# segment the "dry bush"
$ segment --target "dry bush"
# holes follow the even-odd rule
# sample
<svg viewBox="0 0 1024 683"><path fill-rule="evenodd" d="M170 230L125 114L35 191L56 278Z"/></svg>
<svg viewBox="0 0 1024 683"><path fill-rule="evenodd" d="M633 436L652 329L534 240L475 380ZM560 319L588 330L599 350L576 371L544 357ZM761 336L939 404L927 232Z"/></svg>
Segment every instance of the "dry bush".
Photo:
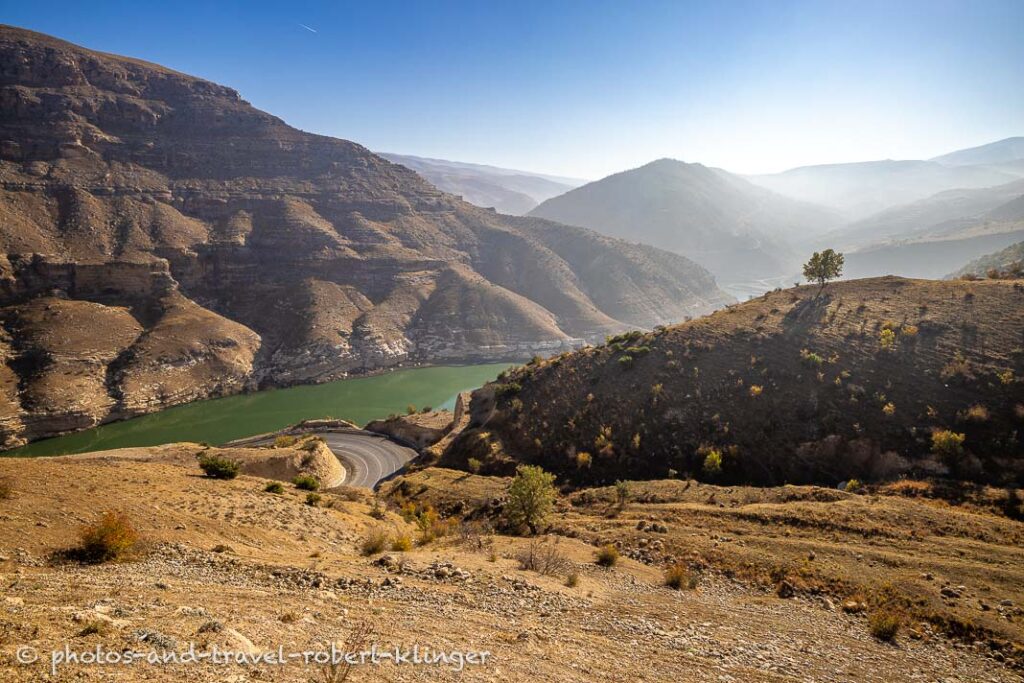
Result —
<svg viewBox="0 0 1024 683"><path fill-rule="evenodd" d="M9 477L0 477L0 500L7 500L13 497L14 489L13 479Z"/></svg>
<svg viewBox="0 0 1024 683"><path fill-rule="evenodd" d="M887 610L878 610L869 615L868 625L870 633L881 641L890 642L894 640L902 625L902 618L894 612Z"/></svg>
<svg viewBox="0 0 1024 683"><path fill-rule="evenodd" d="M121 559L134 549L139 540L139 535L126 513L119 511L108 511L103 514L97 522L82 527L78 532L80 543L77 554L85 561L98 563Z"/></svg>
<svg viewBox="0 0 1024 683"><path fill-rule="evenodd" d="M274 448L287 448L293 446L298 442L298 437L291 435L279 435L274 440Z"/></svg>
<svg viewBox="0 0 1024 683"><path fill-rule="evenodd" d="M534 571L542 575L558 574L569 566L569 562L559 549L557 543L546 540L542 541L535 539L517 553L516 558L519 563L520 569Z"/></svg>
<svg viewBox="0 0 1024 683"><path fill-rule="evenodd" d="M565 584L568 587L573 588L578 586L580 577L578 571L573 571L567 576Z"/></svg>
<svg viewBox="0 0 1024 683"><path fill-rule="evenodd" d="M613 545L607 544L598 549L595 560L596 564L605 567L612 567L616 565L619 559L619 550Z"/></svg>
<svg viewBox="0 0 1024 683"><path fill-rule="evenodd" d="M388 543L388 535L384 529L379 527L375 527L369 531L366 537L362 542L360 548L362 554L368 556L380 553L384 550Z"/></svg>
<svg viewBox="0 0 1024 683"><path fill-rule="evenodd" d="M685 564L677 563L667 568L665 572L664 580L665 586L678 590L686 589L691 590L697 587L697 579L695 575L691 573L689 569Z"/></svg>
<svg viewBox="0 0 1024 683"><path fill-rule="evenodd" d="M395 536L391 541L391 551L404 552L412 549L412 541L409 535L403 533Z"/></svg>

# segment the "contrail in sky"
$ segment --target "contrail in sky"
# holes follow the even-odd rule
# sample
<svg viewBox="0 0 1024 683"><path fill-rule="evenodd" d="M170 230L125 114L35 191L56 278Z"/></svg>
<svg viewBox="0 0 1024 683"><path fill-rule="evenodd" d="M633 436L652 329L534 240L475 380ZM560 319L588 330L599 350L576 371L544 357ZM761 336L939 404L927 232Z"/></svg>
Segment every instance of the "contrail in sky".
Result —
<svg viewBox="0 0 1024 683"><path fill-rule="evenodd" d="M315 29L311 28L311 27L301 23L298 23L299 26L313 33L317 33L319 32Z"/></svg>

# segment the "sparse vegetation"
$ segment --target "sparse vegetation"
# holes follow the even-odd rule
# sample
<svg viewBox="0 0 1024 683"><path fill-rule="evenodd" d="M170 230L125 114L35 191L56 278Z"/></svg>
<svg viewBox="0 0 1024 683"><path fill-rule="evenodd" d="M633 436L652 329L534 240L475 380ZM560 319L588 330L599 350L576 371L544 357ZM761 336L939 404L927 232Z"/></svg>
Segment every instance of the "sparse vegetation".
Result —
<svg viewBox="0 0 1024 683"><path fill-rule="evenodd" d="M272 481L267 483L263 490L268 493L277 494L284 494L284 487L281 483L276 481Z"/></svg>
<svg viewBox="0 0 1024 683"><path fill-rule="evenodd" d="M97 522L82 527L78 532L79 540L78 555L85 561L99 563L122 559L134 549L139 541L139 535L128 515L122 511L109 511L102 514Z"/></svg>
<svg viewBox="0 0 1024 683"><path fill-rule="evenodd" d="M213 455L201 455L198 461L201 469L207 477L215 479L228 480L236 478L240 471L241 464L236 461Z"/></svg>
<svg viewBox="0 0 1024 683"><path fill-rule="evenodd" d="M597 550L595 558L595 563L600 566L605 567L612 567L617 564L620 556L618 549L613 544L605 544Z"/></svg>
<svg viewBox="0 0 1024 683"><path fill-rule="evenodd" d="M286 448L294 446L298 441L298 437L291 435L280 435L275 438L273 443L275 448Z"/></svg>
<svg viewBox="0 0 1024 683"><path fill-rule="evenodd" d="M375 527L370 529L360 545L360 551L365 556L369 556L377 554L384 550L388 543L388 534L382 527Z"/></svg>
<svg viewBox="0 0 1024 683"><path fill-rule="evenodd" d="M569 562L559 548L557 542L549 539L542 540L534 538L526 546L520 549L516 556L520 569L533 571L543 575L549 575L562 572L568 567Z"/></svg>
<svg viewBox="0 0 1024 683"><path fill-rule="evenodd" d="M697 587L697 581L696 577L685 564L677 563L668 567L665 572L664 579L664 584L668 587L677 590L681 590L686 589L691 590Z"/></svg>
<svg viewBox="0 0 1024 683"><path fill-rule="evenodd" d="M519 529L527 528L534 535L544 523L552 509L556 494L554 486L555 475L546 472L538 466L520 465L508 490L508 500L505 507L505 513L510 526Z"/></svg>
<svg viewBox="0 0 1024 683"><path fill-rule="evenodd" d="M392 538L391 543L391 550L397 552L405 552L412 549L412 540L408 534L403 533L399 533Z"/></svg>
<svg viewBox="0 0 1024 683"><path fill-rule="evenodd" d="M868 618L868 625L870 633L877 639L887 642L892 642L898 633L902 625L902 620L900 616L894 612L884 609L880 609L871 613Z"/></svg>
<svg viewBox="0 0 1024 683"><path fill-rule="evenodd" d="M298 489L308 491L317 491L320 487L320 482L316 477L306 474L295 476L292 481L293 485Z"/></svg>

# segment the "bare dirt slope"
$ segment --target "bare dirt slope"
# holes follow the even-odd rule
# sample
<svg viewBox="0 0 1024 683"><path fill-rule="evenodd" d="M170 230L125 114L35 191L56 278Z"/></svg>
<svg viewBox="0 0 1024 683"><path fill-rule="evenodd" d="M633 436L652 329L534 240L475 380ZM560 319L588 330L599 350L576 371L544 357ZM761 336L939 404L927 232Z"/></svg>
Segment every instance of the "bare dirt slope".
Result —
<svg viewBox="0 0 1024 683"><path fill-rule="evenodd" d="M346 637L360 622L372 625L377 644L491 651L490 663L457 674L443 667L392 666L356 668L351 680L769 681L926 680L1019 681L1006 659L1014 654L1006 640L1019 639L1020 612L999 602L1021 603L1020 529L983 512L949 513L919 501L848 496L815 497L814 488L766 493L672 482L635 488L636 500L610 517L608 491L583 492L559 502L550 540L569 563L550 577L519 570L514 556L527 540L470 534L445 537L382 562L361 555L358 547L369 531L381 525L395 535L416 531L392 511L377 521L367 498L350 500L328 495L317 508L305 504L302 492L264 493L262 480L244 476L230 482L200 478L194 467L163 462L65 458L0 461L0 474L13 483L13 496L0 502L0 674L5 681L39 681L45 666L16 664L16 647L118 650L220 646L234 651L303 650ZM914 617L892 644L881 644L868 633L865 615L840 610L841 594L811 588L817 567L849 570L851 578L919 583L935 594L946 584L967 583L958 602L971 614L976 597L994 606L983 622L1000 627L999 646L947 640L936 626ZM68 666L50 680L201 681L218 680L307 681L322 672L302 667L135 666L127 668ZM145 550L122 562L94 566L51 562L50 553L76 544L75 530L115 502L134 520L145 540ZM395 499L446 508L457 499L468 517L479 517L504 490L506 480L430 469L395 483ZM750 572L729 570L727 560L762 568L769 546L800 572L795 597L779 598ZM661 586L661 563L667 556L686 558L698 578L696 590L677 591ZM617 542L629 557L610 570L595 566L593 542ZM579 573L578 586L564 585L569 572ZM905 526L918 522L918 538L908 537ZM815 521L824 514L837 521L829 526ZM927 570L935 575L931 583L916 577Z"/></svg>

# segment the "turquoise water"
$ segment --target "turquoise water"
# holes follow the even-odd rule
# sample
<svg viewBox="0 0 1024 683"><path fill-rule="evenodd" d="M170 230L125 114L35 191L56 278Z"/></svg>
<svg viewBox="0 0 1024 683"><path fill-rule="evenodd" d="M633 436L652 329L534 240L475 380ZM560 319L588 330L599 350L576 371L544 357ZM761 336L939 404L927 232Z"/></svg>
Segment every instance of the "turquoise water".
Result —
<svg viewBox="0 0 1024 683"><path fill-rule="evenodd" d="M341 380L324 384L276 389L192 403L126 421L113 423L69 435L36 442L20 448L0 453L4 456L35 456L68 454L127 447L148 446L180 441L204 442L218 444L242 437L276 430L304 419L330 417L341 418L360 424L395 413L404 413L408 405L452 408L458 392L478 387L495 378L509 363L463 366L442 366L399 370L373 376Z"/></svg>

